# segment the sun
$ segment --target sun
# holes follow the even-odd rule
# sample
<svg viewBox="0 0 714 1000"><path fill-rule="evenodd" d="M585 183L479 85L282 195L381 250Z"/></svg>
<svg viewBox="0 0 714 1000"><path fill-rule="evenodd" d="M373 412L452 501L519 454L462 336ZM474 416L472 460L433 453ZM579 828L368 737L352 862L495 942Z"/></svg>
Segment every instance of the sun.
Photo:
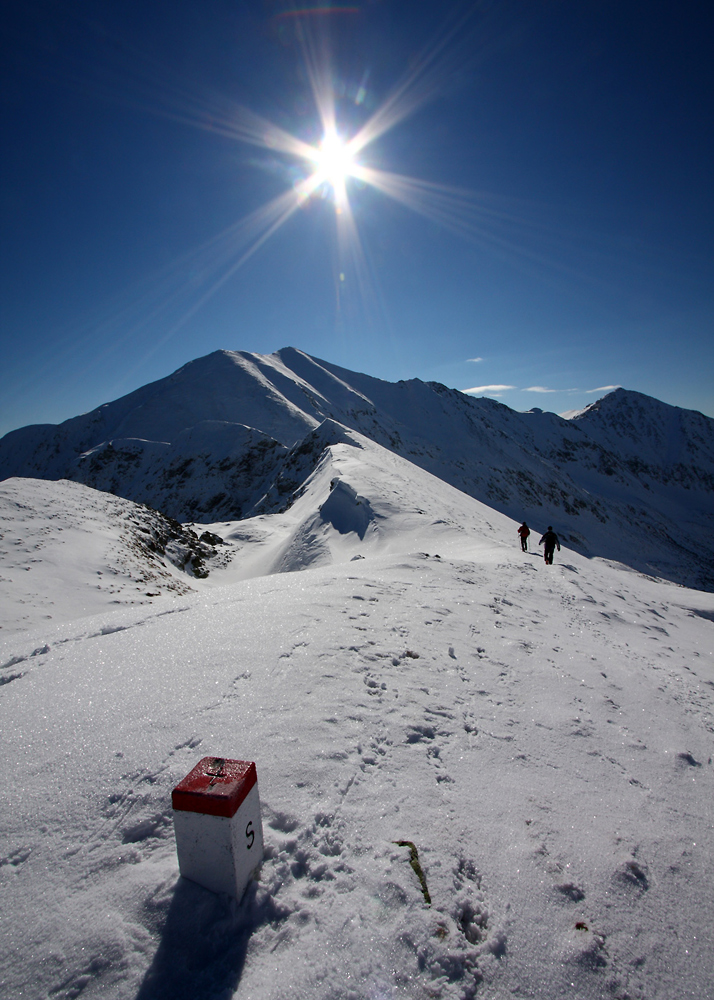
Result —
<svg viewBox="0 0 714 1000"><path fill-rule="evenodd" d="M335 203L338 208L346 203L347 199L346 190L346 180L353 175L357 165L349 143L345 142L335 131L327 131L320 144L314 151L313 157L316 167L315 179L318 185L326 182L332 189Z"/></svg>
<svg viewBox="0 0 714 1000"><path fill-rule="evenodd" d="M375 155L363 162L363 152L429 100L451 76L449 44L476 7L469 5L469 13L452 25L423 53L414 67L356 131L347 131L344 120L338 124L336 95L328 49L306 31L300 34L305 68L317 114L309 135L323 137L314 145L243 106L230 104L225 107L212 96L188 101L182 86L167 95L162 88L157 113L194 126L289 158L290 186L243 218L238 219L188 257L205 262L200 268L214 277L207 288L171 328L165 339L172 335L274 235L298 210L306 209L315 197L329 198L335 207L339 284L345 280L346 261L364 300L379 301L373 286L373 271L362 246L358 222L347 192L350 180L355 181L355 195L371 188L465 239L513 249L512 243L499 234L492 234L485 224L501 217L492 209L488 215L470 191L385 170L374 165ZM364 87L360 87L354 105L364 104ZM303 16L317 7L294 12Z"/></svg>

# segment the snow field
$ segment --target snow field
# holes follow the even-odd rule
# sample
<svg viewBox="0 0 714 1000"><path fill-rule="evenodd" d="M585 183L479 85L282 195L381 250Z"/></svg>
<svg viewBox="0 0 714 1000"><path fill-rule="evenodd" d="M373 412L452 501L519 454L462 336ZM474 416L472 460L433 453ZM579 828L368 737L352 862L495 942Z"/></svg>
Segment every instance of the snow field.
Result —
<svg viewBox="0 0 714 1000"><path fill-rule="evenodd" d="M110 605L130 602L148 603L148 598L164 593L185 593L192 589L185 573L179 571L170 559L159 560L146 547L147 540L152 540L162 520L161 515L118 497L66 481L58 483L39 480L13 479L0 482L0 627L5 631L31 627L39 624L94 614Z"/></svg>
<svg viewBox="0 0 714 1000"><path fill-rule="evenodd" d="M176 601L163 611L124 609L41 633L4 640L15 649L50 648L23 662L24 676L3 687L3 821L0 876L4 931L3 990L22 996L191 996L420 997L517 996L527 987L533 996L708 996L712 948L709 863L712 847L712 622L673 604L688 593L563 553L569 563L553 566L493 544L488 562L414 553L253 580ZM169 791L201 755L210 753L257 760L267 848L261 879L240 907L177 879ZM414 841L433 902L427 907L406 850L393 841Z"/></svg>
<svg viewBox="0 0 714 1000"><path fill-rule="evenodd" d="M12 605L0 641L0 936L0 996L32 998L225 998L325 1000L567 998L711 998L714 684L714 598L564 550L548 568L538 552L521 553L513 522L357 435L326 450L293 506L279 514L211 527L228 540L227 554L206 581L190 579L191 593L147 597L127 575L122 592L103 594L104 610L87 615L82 577L67 583L64 608L23 628ZM210 754L257 761L266 848L261 874L240 905L178 878L169 793L200 757ZM72 484L45 483L70 502L78 525L101 509L104 495ZM31 595L57 599L41 560L26 572ZM408 845L415 845L432 905L427 905ZM88 566L91 573L107 558L102 549Z"/></svg>

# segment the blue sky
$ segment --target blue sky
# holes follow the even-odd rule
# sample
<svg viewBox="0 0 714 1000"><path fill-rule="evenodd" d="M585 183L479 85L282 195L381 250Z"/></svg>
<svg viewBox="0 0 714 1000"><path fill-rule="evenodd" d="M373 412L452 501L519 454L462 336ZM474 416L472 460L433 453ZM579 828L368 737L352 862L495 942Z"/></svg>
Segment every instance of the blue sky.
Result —
<svg viewBox="0 0 714 1000"><path fill-rule="evenodd" d="M191 359L221 348L269 353L288 344L340 365L391 380L416 377L494 395L517 410L537 406L558 412L583 406L617 384L714 416L714 200L712 161L714 7L685 0L483 0L469 4L412 0L357 0L352 4L292 4L285 0L76 0L72 3L26 0L7 15L0 62L2 154L0 165L0 433L28 423L61 421L166 375ZM319 148L331 111L340 140L361 136L345 181L314 183L325 162L306 158L305 147Z"/></svg>

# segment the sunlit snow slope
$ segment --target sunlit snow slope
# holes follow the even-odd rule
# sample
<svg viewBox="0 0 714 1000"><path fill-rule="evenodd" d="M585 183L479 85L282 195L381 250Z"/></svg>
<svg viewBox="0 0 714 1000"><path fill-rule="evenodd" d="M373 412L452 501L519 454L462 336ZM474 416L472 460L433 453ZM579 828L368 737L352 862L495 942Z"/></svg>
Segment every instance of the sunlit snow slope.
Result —
<svg viewBox="0 0 714 1000"><path fill-rule="evenodd" d="M88 557L85 537L51 515L82 496L75 515L116 545L117 500L73 484L13 481L17 523L43 543L27 573L54 594L50 573L63 537L63 564L79 567L54 618L18 629L15 606L7 611L16 630L0 634L0 995L7 997L283 1000L450 1000L711 998L714 910L710 871L714 840L714 598L563 548L552 567L517 546L516 523L354 432L329 422L314 430L290 467L300 483L284 511L209 526L226 539L225 558L185 594L134 598L129 584L118 600L87 616L81 577L108 564L101 550ZM257 761L267 851L260 878L239 905L178 878L169 793L200 757L209 754ZM414 842L432 900L428 906L405 849L395 841Z"/></svg>
<svg viewBox="0 0 714 1000"><path fill-rule="evenodd" d="M75 618L118 605L150 603L152 599L166 593L188 593L197 574L204 576L212 566L221 563L228 554L200 541L197 535L153 510L79 484L28 479L11 479L0 484L0 629L9 630Z"/></svg>

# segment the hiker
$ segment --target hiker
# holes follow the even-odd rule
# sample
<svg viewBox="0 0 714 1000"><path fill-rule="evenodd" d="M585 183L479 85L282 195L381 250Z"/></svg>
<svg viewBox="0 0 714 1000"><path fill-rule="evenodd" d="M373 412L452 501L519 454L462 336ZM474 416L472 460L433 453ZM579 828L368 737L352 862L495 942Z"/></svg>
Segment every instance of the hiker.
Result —
<svg viewBox="0 0 714 1000"><path fill-rule="evenodd" d="M554 550L556 546L560 552L560 544L557 534L553 531L552 526L548 526L547 530L541 538L539 544L540 545L544 544L544 559L546 564L551 565L553 561Z"/></svg>
<svg viewBox="0 0 714 1000"><path fill-rule="evenodd" d="M517 531L518 535L520 536L521 542L521 547L524 552L528 551L527 544L527 540L530 534L530 531L525 521L524 521Z"/></svg>

